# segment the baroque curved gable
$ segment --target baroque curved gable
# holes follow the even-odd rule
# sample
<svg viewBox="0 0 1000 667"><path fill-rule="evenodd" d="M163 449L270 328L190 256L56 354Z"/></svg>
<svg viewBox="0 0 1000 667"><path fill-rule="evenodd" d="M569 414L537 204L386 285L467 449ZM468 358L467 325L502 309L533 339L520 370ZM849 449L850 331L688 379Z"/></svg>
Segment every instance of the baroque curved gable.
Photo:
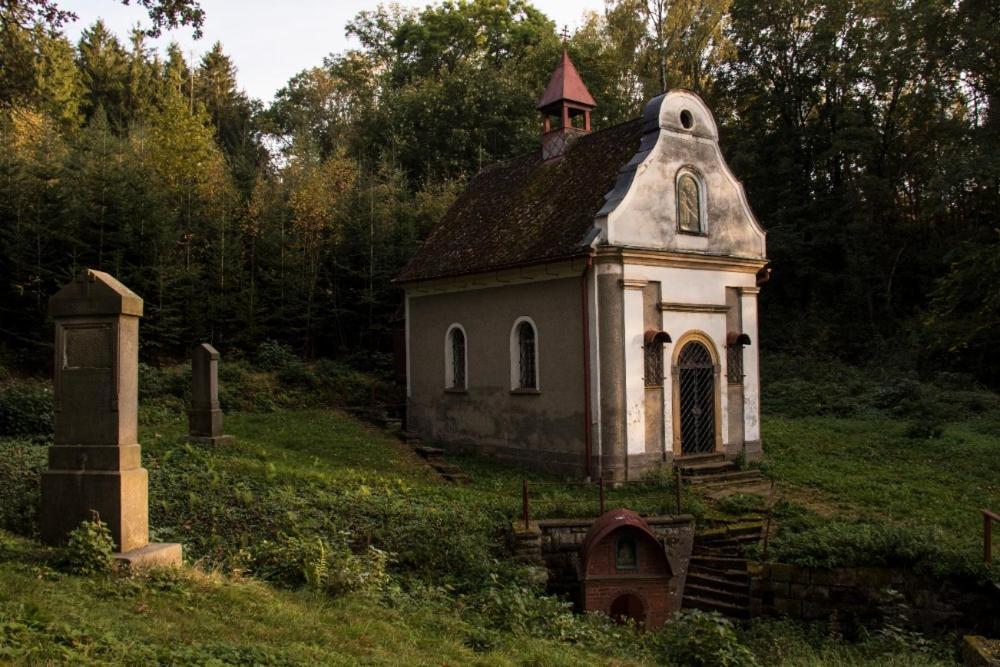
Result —
<svg viewBox="0 0 1000 667"><path fill-rule="evenodd" d="M643 134L639 150L620 172L614 189L606 195L606 202L596 218L605 242L610 245L757 259L766 259L765 233L749 207L742 185L729 169L719 147L717 126L711 113L699 96L687 90L673 90L651 100L645 108ZM701 227L696 229L691 223L693 213L701 216ZM692 193L691 178L698 184L697 200ZM679 182L686 197L679 199Z"/></svg>

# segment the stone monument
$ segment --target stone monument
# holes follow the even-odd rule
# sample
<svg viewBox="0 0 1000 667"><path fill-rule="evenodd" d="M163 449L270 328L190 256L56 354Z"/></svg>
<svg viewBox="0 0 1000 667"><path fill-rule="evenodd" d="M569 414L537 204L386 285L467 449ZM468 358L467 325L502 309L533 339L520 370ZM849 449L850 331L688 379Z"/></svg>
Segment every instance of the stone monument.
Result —
<svg viewBox="0 0 1000 667"><path fill-rule="evenodd" d="M203 343L195 348L192 354L192 402L189 414L189 442L215 445L232 443L232 436L223 435L222 423L223 417L218 398L218 368L219 352L208 343Z"/></svg>
<svg viewBox="0 0 1000 667"><path fill-rule="evenodd" d="M49 311L55 322L54 394L55 398L55 441L49 449L48 470L42 473L41 537L50 544L64 544L67 534L95 512L109 527L117 549L116 558L132 564L180 564L181 544L149 544L148 539L148 476L140 461L141 448L137 441L138 321L143 311L143 300L109 274L87 269L49 299Z"/></svg>

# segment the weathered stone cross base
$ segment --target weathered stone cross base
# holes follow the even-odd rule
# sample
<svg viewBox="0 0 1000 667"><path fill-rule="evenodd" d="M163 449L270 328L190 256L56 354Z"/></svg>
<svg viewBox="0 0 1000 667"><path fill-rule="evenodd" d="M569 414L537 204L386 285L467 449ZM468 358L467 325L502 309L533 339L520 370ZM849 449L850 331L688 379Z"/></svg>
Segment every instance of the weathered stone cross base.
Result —
<svg viewBox="0 0 1000 667"><path fill-rule="evenodd" d="M112 558L125 567L131 569L136 568L178 566L182 564L182 545L178 543L149 543L144 547L125 552L114 553Z"/></svg>
<svg viewBox="0 0 1000 667"><path fill-rule="evenodd" d="M138 467L128 470L49 470L42 473L42 536L48 542L56 544L64 542L64 537L83 521L91 518L93 511L108 527L116 543L121 545L127 550L113 554L114 559L130 567L165 566L179 566L182 562L182 545L174 543L147 543L148 525L147 472L144 468ZM92 452L97 448L74 448Z"/></svg>

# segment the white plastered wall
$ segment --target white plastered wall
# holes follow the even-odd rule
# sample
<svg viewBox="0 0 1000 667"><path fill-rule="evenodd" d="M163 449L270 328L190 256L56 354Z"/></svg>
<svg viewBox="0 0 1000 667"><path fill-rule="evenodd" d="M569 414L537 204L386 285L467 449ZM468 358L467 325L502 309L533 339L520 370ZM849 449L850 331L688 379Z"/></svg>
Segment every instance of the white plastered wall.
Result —
<svg viewBox="0 0 1000 667"><path fill-rule="evenodd" d="M664 356L665 383L663 416L667 447L671 449L674 437L672 365L676 344L693 331L709 336L713 344L713 352L720 365L716 388L720 399L722 440L719 452L728 442L729 409L726 388L727 361L726 356L727 323L725 311L706 311L711 305L720 309L726 306L726 287L742 288L743 332L749 334L752 344L744 349L744 440L759 440L759 379L757 347L757 323L755 274L730 271L626 264L624 268L624 282L660 282L662 302L672 305L662 312L662 329L670 335L673 342L665 345ZM625 287L625 353L628 454L633 455L645 452L645 434L643 340L642 290ZM692 310L683 310L683 305L689 306Z"/></svg>
<svg viewBox="0 0 1000 667"><path fill-rule="evenodd" d="M610 245L667 250L745 258L764 259L766 255L765 233L753 215L741 183L728 168L718 143L718 133L712 113L698 96L686 90L674 90L663 96L658 113L659 131L655 145L638 167L627 192L614 210L597 222ZM704 234L681 233L677 228L676 180L683 171L695 174L699 182L705 225ZM680 119L683 112L690 115L690 127L684 127Z"/></svg>

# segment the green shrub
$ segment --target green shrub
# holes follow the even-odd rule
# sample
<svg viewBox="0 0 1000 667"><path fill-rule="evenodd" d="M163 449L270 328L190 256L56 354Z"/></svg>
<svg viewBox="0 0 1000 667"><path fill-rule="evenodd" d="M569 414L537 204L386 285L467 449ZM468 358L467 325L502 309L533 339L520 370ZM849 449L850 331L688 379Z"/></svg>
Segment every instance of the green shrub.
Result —
<svg viewBox="0 0 1000 667"><path fill-rule="evenodd" d="M331 403L342 406L367 406L386 402L391 390L390 386L374 377L333 360L321 359L315 365L314 370L318 385L328 396Z"/></svg>
<svg viewBox="0 0 1000 667"><path fill-rule="evenodd" d="M223 360L218 367L218 378L220 383L232 386L234 388L242 387L250 381L250 369L244 362L236 360Z"/></svg>
<svg viewBox="0 0 1000 667"><path fill-rule="evenodd" d="M940 438L943 434L944 430L944 425L942 421L931 415L926 415L913 419L907 425L903 434L908 438L914 440L927 440Z"/></svg>
<svg viewBox="0 0 1000 667"><path fill-rule="evenodd" d="M37 513L40 502L40 476L46 466L47 458L46 447L22 440L0 440L0 529L27 536L33 535L37 529Z"/></svg>
<svg viewBox="0 0 1000 667"><path fill-rule="evenodd" d="M257 364L261 369L271 371L277 371L283 369L300 360L291 347L273 340L267 340L259 345L257 352Z"/></svg>
<svg viewBox="0 0 1000 667"><path fill-rule="evenodd" d="M190 364L183 364L161 368L154 367L144 363L139 363L139 389L138 393L139 401L144 403L153 399L166 398L174 398L184 400L189 398L192 378Z"/></svg>
<svg viewBox="0 0 1000 667"><path fill-rule="evenodd" d="M668 664L689 667L755 667L759 664L753 654L740 642L733 623L718 613L695 610L684 610L674 615L651 639L652 645L661 662Z"/></svg>
<svg viewBox="0 0 1000 667"><path fill-rule="evenodd" d="M48 384L34 381L23 381L0 388L0 436L49 435L53 433L54 401L51 388Z"/></svg>
<svg viewBox="0 0 1000 667"><path fill-rule="evenodd" d="M114 562L112 556L114 549L114 542L108 527L95 512L92 519L83 521L77 528L70 532L68 541L64 554L64 563L66 570L74 574L83 575L105 574L111 572Z"/></svg>
<svg viewBox="0 0 1000 667"><path fill-rule="evenodd" d="M358 538L393 553L399 568L430 580L451 585L461 590L479 589L497 569L502 546L494 535L497 526L506 523L507 515L483 507L451 503L443 504L433 497L412 494L372 494L345 499L340 512L342 518Z"/></svg>
<svg viewBox="0 0 1000 667"><path fill-rule="evenodd" d="M530 636L563 641L579 642L596 639L604 626L610 625L610 619L589 623L572 613L572 604L554 597L543 595L533 588L509 583L500 584L498 576L491 577L492 585L476 595L471 601L479 616L480 625L495 632L520 636Z"/></svg>
<svg viewBox="0 0 1000 667"><path fill-rule="evenodd" d="M316 386L316 377L307 365L301 361L296 359L277 371L277 378L284 384L296 387L310 389Z"/></svg>
<svg viewBox="0 0 1000 667"><path fill-rule="evenodd" d="M321 536L298 537L283 534L275 541L263 541L257 548L254 557L254 572L262 578L290 587L304 586L333 595L355 592L375 593L381 591L388 583L387 567L389 559L388 553L369 546L363 555L355 555L343 538L331 541Z"/></svg>

